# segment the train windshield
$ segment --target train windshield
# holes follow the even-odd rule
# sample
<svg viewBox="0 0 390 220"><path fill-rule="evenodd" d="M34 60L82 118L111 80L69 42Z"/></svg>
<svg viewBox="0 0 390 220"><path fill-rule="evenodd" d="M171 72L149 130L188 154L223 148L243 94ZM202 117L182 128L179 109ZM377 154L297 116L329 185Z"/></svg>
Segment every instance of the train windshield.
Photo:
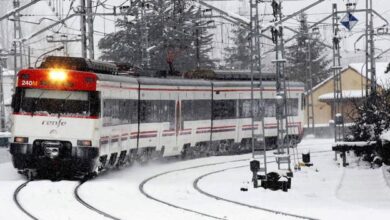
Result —
<svg viewBox="0 0 390 220"><path fill-rule="evenodd" d="M95 91L69 91L53 90L17 88L15 95L13 104L15 113L25 113L35 115L70 116L80 116L84 117L89 116L99 116L99 94Z"/></svg>

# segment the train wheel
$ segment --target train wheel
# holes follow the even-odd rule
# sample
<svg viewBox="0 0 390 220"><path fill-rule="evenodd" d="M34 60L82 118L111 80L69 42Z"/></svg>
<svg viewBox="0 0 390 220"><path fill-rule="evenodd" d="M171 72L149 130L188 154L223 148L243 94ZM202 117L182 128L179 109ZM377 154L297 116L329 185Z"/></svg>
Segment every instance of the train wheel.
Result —
<svg viewBox="0 0 390 220"><path fill-rule="evenodd" d="M162 147L158 155L158 159L160 159L160 160L164 158L165 146L162 146Z"/></svg>
<svg viewBox="0 0 390 220"><path fill-rule="evenodd" d="M188 145L184 145L182 150L181 153L181 159L183 160L188 159L190 152L189 153L190 149L190 146Z"/></svg>
<svg viewBox="0 0 390 220"><path fill-rule="evenodd" d="M25 174L28 180L31 181L35 180L37 176L37 171L32 169L27 169L29 170L26 170Z"/></svg>

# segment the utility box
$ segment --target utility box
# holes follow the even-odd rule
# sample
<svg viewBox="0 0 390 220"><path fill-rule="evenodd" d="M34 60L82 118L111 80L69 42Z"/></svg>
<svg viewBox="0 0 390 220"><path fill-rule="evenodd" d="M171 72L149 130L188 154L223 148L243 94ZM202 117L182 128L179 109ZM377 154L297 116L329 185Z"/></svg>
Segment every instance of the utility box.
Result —
<svg viewBox="0 0 390 220"><path fill-rule="evenodd" d="M303 163L308 164L306 163L310 163L310 152L309 152L305 154L302 154L302 159Z"/></svg>
<svg viewBox="0 0 390 220"><path fill-rule="evenodd" d="M343 120L344 122L342 114L338 113L339 114L336 114L335 120L335 124L338 125L345 123L343 122Z"/></svg>
<svg viewBox="0 0 390 220"><path fill-rule="evenodd" d="M251 162L250 160L250 169L253 173L257 173L260 169L260 162L256 160L252 160Z"/></svg>

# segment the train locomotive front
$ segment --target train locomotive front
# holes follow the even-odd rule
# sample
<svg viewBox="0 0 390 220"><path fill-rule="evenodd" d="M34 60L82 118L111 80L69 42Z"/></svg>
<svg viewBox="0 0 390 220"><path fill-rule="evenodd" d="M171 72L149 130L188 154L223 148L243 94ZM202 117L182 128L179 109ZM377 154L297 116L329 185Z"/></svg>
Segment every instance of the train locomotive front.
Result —
<svg viewBox="0 0 390 220"><path fill-rule="evenodd" d="M36 175L69 174L89 175L96 170L99 156L98 139L98 122L100 111L100 96L96 88L96 74L69 70L53 69L26 69L19 72L12 104L13 110L13 127L12 131L13 137L10 147L14 167L31 177Z"/></svg>

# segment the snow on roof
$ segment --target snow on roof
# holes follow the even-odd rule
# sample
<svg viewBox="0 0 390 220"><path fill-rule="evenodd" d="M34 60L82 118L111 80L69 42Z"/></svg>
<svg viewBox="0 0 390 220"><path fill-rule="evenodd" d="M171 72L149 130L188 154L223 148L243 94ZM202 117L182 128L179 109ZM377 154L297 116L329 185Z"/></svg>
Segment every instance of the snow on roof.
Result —
<svg viewBox="0 0 390 220"><path fill-rule="evenodd" d="M385 62L377 62L376 65L376 72L377 84L384 88L390 88L390 71L389 73L385 73L386 70L389 63ZM349 66L344 68L340 71L343 72L345 71L349 68L351 68L357 72L365 77L365 64L363 63L352 63L348 65ZM314 91L325 84L327 82L333 78L333 74L312 88L309 92Z"/></svg>
<svg viewBox="0 0 390 220"><path fill-rule="evenodd" d="M362 94L362 90L343 90L342 95L344 100L345 99L349 99L365 97L365 92L364 90ZM334 93L327 93L320 96L319 95L319 100L333 100L334 98Z"/></svg>
<svg viewBox="0 0 390 220"><path fill-rule="evenodd" d="M390 71L389 73L385 73L386 70L389 63L385 62L377 62L376 65L376 74L377 84L384 88L390 88ZM356 70L356 71L364 76L366 75L366 71L365 64L363 63L353 63L348 65L350 67ZM370 79L371 77L369 74L368 78Z"/></svg>
<svg viewBox="0 0 390 220"><path fill-rule="evenodd" d="M9 105L7 106L11 105L12 99L13 98L6 98L4 99L4 103L6 106Z"/></svg>
<svg viewBox="0 0 390 220"><path fill-rule="evenodd" d="M0 132L0 137L10 137L11 135L11 133L9 132Z"/></svg>
<svg viewBox="0 0 390 220"><path fill-rule="evenodd" d="M3 68L3 74L2 72L3 76L14 76L14 71L12 70L8 70L10 69Z"/></svg>
<svg viewBox="0 0 390 220"><path fill-rule="evenodd" d="M311 92L314 91L320 87L333 78L333 74L332 76L330 76L315 86L310 90L306 93L309 93Z"/></svg>

